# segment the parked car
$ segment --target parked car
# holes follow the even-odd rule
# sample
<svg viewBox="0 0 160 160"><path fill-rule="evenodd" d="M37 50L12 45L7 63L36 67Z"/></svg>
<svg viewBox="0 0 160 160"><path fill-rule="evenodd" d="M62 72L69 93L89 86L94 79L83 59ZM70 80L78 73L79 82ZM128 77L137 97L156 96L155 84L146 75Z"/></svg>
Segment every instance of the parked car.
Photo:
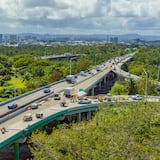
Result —
<svg viewBox="0 0 160 160"><path fill-rule="evenodd" d="M31 105L31 109L38 109L38 103L32 103Z"/></svg>
<svg viewBox="0 0 160 160"><path fill-rule="evenodd" d="M50 93L52 91L48 88L46 88L42 91L45 93Z"/></svg>
<svg viewBox="0 0 160 160"><path fill-rule="evenodd" d="M136 100L142 100L142 96L138 94L135 95L131 97L133 98L131 99Z"/></svg>
<svg viewBox="0 0 160 160"><path fill-rule="evenodd" d="M78 100L78 103L81 104L90 104L91 102L91 100L87 98L82 98Z"/></svg>
<svg viewBox="0 0 160 160"><path fill-rule="evenodd" d="M24 121L32 121L32 116L29 112L28 114L26 114L23 118Z"/></svg>
<svg viewBox="0 0 160 160"><path fill-rule="evenodd" d="M15 103L10 104L8 105L8 109L14 109L18 107L19 106Z"/></svg>
<svg viewBox="0 0 160 160"><path fill-rule="evenodd" d="M61 98L59 93L54 93L53 96L54 100L60 100Z"/></svg>

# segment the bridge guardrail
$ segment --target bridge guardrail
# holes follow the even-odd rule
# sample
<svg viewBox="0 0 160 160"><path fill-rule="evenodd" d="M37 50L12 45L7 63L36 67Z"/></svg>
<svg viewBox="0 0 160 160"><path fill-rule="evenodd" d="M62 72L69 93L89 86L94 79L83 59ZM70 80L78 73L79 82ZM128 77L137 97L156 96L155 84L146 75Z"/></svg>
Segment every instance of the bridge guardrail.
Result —
<svg viewBox="0 0 160 160"><path fill-rule="evenodd" d="M41 90L47 87L50 87L57 84L65 81L64 78L63 80L57 81L53 83L39 88L31 91L23 94L21 95L8 100L0 103L0 107L3 105L7 104L15 100L17 100L21 98L36 92Z"/></svg>
<svg viewBox="0 0 160 160"><path fill-rule="evenodd" d="M86 111L95 110L98 108L99 104L87 104L89 105L78 106L74 108L68 108L56 113L49 116L40 120L32 125L30 125L25 129L20 131L13 136L4 141L0 144L0 149L2 149L7 146L11 144L17 140L21 137L27 136L28 135L33 131L38 128L45 125L59 117L62 116L66 115L70 113L75 112L80 113L77 111L84 110L88 110Z"/></svg>

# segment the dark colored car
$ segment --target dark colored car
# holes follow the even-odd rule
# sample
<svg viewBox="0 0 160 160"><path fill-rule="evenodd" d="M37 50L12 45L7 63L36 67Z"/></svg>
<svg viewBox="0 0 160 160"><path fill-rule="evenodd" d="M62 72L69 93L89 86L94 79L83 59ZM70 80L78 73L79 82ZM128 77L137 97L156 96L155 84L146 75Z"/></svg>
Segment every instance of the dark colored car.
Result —
<svg viewBox="0 0 160 160"><path fill-rule="evenodd" d="M18 105L14 103L12 104L10 104L8 105L8 109L14 109L18 107Z"/></svg>
<svg viewBox="0 0 160 160"><path fill-rule="evenodd" d="M55 93L53 94L54 100L60 100L61 98L59 93Z"/></svg>
<svg viewBox="0 0 160 160"><path fill-rule="evenodd" d="M52 91L48 88L46 88L42 91L45 93L50 93Z"/></svg>
<svg viewBox="0 0 160 160"><path fill-rule="evenodd" d="M31 109L38 109L38 104L36 103L32 103L31 105Z"/></svg>

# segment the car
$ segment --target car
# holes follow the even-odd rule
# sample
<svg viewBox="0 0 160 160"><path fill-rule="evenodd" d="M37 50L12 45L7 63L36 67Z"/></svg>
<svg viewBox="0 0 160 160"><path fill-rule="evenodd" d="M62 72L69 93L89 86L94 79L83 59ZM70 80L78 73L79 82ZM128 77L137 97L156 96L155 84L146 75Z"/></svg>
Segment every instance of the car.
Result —
<svg viewBox="0 0 160 160"><path fill-rule="evenodd" d="M82 98L78 100L78 103L81 104L90 104L91 102L91 100L87 98Z"/></svg>
<svg viewBox="0 0 160 160"><path fill-rule="evenodd" d="M76 83L77 74L76 76L74 75L68 75L68 77L67 75L65 79L67 83L72 83L72 84Z"/></svg>
<svg viewBox="0 0 160 160"><path fill-rule="evenodd" d="M142 100L142 96L138 94L135 95L131 97L133 98L131 99L136 100Z"/></svg>
<svg viewBox="0 0 160 160"><path fill-rule="evenodd" d="M89 74L93 75L94 73L90 70L89 69L88 74Z"/></svg>
<svg viewBox="0 0 160 160"><path fill-rule="evenodd" d="M60 100L61 98L59 93L54 93L53 96L54 100Z"/></svg>
<svg viewBox="0 0 160 160"><path fill-rule="evenodd" d="M110 93L105 94L108 96L112 96L112 94Z"/></svg>
<svg viewBox="0 0 160 160"><path fill-rule="evenodd" d="M8 105L8 109L14 109L18 107L19 106L15 103L10 104Z"/></svg>
<svg viewBox="0 0 160 160"><path fill-rule="evenodd" d="M43 113L39 112L41 113L36 113L36 118L38 118L42 119L43 117Z"/></svg>
<svg viewBox="0 0 160 160"><path fill-rule="evenodd" d="M82 72L81 70L80 75L86 77L87 75L87 73L83 71Z"/></svg>
<svg viewBox="0 0 160 160"><path fill-rule="evenodd" d="M38 103L32 103L30 107L32 108L30 109L38 109Z"/></svg>
<svg viewBox="0 0 160 160"><path fill-rule="evenodd" d="M32 114L29 113L27 114L23 117L24 122L25 121L32 121Z"/></svg>
<svg viewBox="0 0 160 160"><path fill-rule="evenodd" d="M101 71L103 69L99 66L97 66L96 69L97 72Z"/></svg>
<svg viewBox="0 0 160 160"><path fill-rule="evenodd" d="M48 88L46 88L42 91L45 93L50 93L52 91Z"/></svg>

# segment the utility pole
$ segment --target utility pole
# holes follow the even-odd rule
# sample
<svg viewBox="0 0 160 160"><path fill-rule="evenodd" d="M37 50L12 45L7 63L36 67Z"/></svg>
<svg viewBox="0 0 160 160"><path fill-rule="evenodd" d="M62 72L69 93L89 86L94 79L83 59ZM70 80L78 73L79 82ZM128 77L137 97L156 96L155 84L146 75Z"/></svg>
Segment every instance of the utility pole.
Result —
<svg viewBox="0 0 160 160"><path fill-rule="evenodd" d="M158 70L157 79L159 82L160 78L160 63L158 66Z"/></svg>
<svg viewBox="0 0 160 160"><path fill-rule="evenodd" d="M71 76L72 73L72 60L76 59L76 57L72 57L74 58L70 58L70 63L69 72Z"/></svg>
<svg viewBox="0 0 160 160"><path fill-rule="evenodd" d="M143 67L143 70L146 76L145 89L145 103L147 99L147 95L148 93L147 92L148 88L147 83L148 85L148 75L145 69Z"/></svg>

